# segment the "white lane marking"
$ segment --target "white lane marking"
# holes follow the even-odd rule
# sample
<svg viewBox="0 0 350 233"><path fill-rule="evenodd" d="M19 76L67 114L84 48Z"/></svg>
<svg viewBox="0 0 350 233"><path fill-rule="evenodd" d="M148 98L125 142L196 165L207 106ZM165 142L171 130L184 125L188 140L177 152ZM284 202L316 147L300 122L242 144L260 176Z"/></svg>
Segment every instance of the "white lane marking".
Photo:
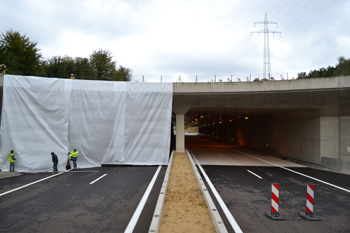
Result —
<svg viewBox="0 0 350 233"><path fill-rule="evenodd" d="M231 213L222 199L212 183L207 175L201 166L192 152L191 153L192 155L197 164L206 180L213 193L221 207L232 227L234 229L235 233L243 233L243 232L235 220Z"/></svg>
<svg viewBox="0 0 350 233"><path fill-rule="evenodd" d="M162 166L160 165L154 175L150 183L141 200L132 217L127 227L124 232L125 233L132 233L134 229L142 211L150 193L153 187L160 170Z"/></svg>
<svg viewBox="0 0 350 233"><path fill-rule="evenodd" d="M249 170L247 170L247 171L260 179L261 179L263 178L254 173Z"/></svg>
<svg viewBox="0 0 350 233"><path fill-rule="evenodd" d="M312 179L319 182L330 186L344 191L350 193L350 190L343 188L339 186L335 185L332 184L307 175L293 170L287 168L270 162L259 158L245 153L231 148L227 148L229 149L240 153L246 155L264 162L268 163L286 170L302 176Z"/></svg>
<svg viewBox="0 0 350 233"><path fill-rule="evenodd" d="M220 153L217 154L221 155L223 157L225 156Z"/></svg>
<svg viewBox="0 0 350 233"><path fill-rule="evenodd" d="M24 188L40 182L54 177L60 175L69 171L73 169L70 169L65 171L52 175L47 177L33 182L20 187L16 188L0 194L0 196L3 196L10 193Z"/></svg>
<svg viewBox="0 0 350 233"><path fill-rule="evenodd" d="M105 174L103 175L91 182L90 181L90 185L101 179L108 174Z"/></svg>

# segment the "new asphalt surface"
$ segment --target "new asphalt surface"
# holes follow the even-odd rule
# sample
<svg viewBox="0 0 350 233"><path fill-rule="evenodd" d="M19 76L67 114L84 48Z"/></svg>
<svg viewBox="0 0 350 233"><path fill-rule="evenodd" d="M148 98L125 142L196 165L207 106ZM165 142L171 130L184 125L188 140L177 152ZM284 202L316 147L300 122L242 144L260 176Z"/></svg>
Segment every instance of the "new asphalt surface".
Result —
<svg viewBox="0 0 350 233"><path fill-rule="evenodd" d="M204 165L203 168L233 216L241 228L243 232L337 232L350 232L350 176L333 172L306 167L291 167L287 170L281 167L273 166L216 166ZM196 137L186 138L186 144L196 156L200 157L201 153L208 152L203 147L217 148L212 151L214 157L222 155L228 160L236 155L233 146L228 144L215 142L207 138ZM311 181L315 186L314 213L321 221L307 221L299 216L299 212L305 212L306 204L306 187ZM271 211L271 184L275 182L279 183L280 190L279 195L279 213L283 215L285 220L281 221L271 220L265 216L265 212ZM252 151L249 153L245 149L234 147L237 151L241 150L245 153L254 156L259 155L263 157L263 154ZM319 179L321 181L317 181L296 173L289 171L291 170L301 173L305 175ZM224 221L229 232L233 232L225 218ZM345 191L331 185L338 186L347 190ZM222 210L218 209L222 217L223 215Z"/></svg>
<svg viewBox="0 0 350 233"><path fill-rule="evenodd" d="M124 232L139 203L156 171L159 166L118 166L116 167L104 167L67 172L0 197L0 232ZM135 227L134 232L147 232L150 224L164 175L166 167L162 167L142 213ZM48 173L38 173L34 174L25 174L4 179L0 179L0 194L5 192L52 175ZM108 174L99 180L92 184L91 183L104 174Z"/></svg>
<svg viewBox="0 0 350 233"><path fill-rule="evenodd" d="M207 138L190 136L186 138L186 144L191 151L198 159L206 162L203 168L243 232L350 232L350 176L319 169L315 166L302 166L283 161L279 162L273 157L273 163L283 164L276 166L263 161L272 161L269 155L219 142ZM0 179L0 232L124 232L156 171L159 166L109 166L97 168L66 172L56 176L49 173L24 174ZM163 165L133 232L148 232L164 176L167 167ZM308 221L301 218L298 213L305 211L306 201L306 185L311 182L315 185L315 191L314 214L319 217L321 221ZM265 212L271 211L271 185L274 181L280 184L280 191L279 212L286 218L282 221L275 221L265 217ZM210 190L209 190L228 231L234 232L218 203ZM2 196L6 192L38 180L50 177L50 178ZM216 165L210 165L209 160L214 160Z"/></svg>

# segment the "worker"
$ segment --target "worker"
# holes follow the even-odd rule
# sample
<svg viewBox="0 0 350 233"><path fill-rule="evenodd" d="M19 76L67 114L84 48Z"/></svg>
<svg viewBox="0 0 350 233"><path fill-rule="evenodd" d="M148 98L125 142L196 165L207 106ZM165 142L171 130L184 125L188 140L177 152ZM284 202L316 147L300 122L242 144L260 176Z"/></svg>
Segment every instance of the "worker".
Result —
<svg viewBox="0 0 350 233"><path fill-rule="evenodd" d="M73 169L76 170L77 168L77 160L78 152L74 147L74 150L67 154L71 157L71 161L72 160L74 165Z"/></svg>
<svg viewBox="0 0 350 233"><path fill-rule="evenodd" d="M58 161L58 156L53 152L51 152L53 165L53 173L51 174L57 174L58 172L58 167L57 169Z"/></svg>
<svg viewBox="0 0 350 233"><path fill-rule="evenodd" d="M11 150L9 153L9 157L10 167L9 171L12 172L16 171L15 170L15 162L16 158L15 157L14 150Z"/></svg>
<svg viewBox="0 0 350 233"><path fill-rule="evenodd" d="M71 75L70 79L74 79L74 74L71 74Z"/></svg>
<svg viewBox="0 0 350 233"><path fill-rule="evenodd" d="M2 75L8 74L7 73L7 69L5 64L1 64L0 69Z"/></svg>

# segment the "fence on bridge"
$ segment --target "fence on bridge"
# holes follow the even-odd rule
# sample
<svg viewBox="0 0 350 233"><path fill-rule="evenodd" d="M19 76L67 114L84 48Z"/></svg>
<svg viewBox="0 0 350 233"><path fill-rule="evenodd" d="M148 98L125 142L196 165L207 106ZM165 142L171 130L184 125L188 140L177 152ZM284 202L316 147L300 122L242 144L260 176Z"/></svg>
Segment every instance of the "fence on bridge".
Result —
<svg viewBox="0 0 350 233"><path fill-rule="evenodd" d="M132 82L241 82L262 81L269 80L267 79L263 80L258 74L252 74L236 76L231 74L227 75L196 75L179 74L175 75L132 75ZM284 74L275 74L271 75L271 80L286 80L295 79L295 77L288 77L288 73Z"/></svg>

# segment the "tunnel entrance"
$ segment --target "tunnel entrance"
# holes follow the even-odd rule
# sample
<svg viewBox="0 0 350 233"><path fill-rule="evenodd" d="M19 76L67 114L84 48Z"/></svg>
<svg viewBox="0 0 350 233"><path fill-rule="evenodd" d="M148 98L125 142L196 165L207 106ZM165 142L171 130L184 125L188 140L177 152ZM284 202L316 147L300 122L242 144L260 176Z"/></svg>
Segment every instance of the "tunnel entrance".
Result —
<svg viewBox="0 0 350 233"><path fill-rule="evenodd" d="M191 107L185 115L185 126L198 127L198 134L218 141L262 151L268 153L290 157L298 157L298 159L303 159L310 162L314 160L313 156L318 157L319 150L317 150L320 142L320 110L316 108L314 109L293 109L287 108L283 109L255 108L202 108Z"/></svg>

